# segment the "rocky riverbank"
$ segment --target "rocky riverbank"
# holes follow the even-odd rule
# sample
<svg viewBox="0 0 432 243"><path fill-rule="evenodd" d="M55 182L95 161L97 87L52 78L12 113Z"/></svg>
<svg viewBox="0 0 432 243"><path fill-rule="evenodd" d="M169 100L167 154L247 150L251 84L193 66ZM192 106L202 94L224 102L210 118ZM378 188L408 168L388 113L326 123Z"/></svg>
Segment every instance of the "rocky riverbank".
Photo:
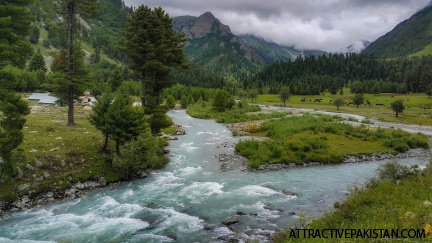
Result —
<svg viewBox="0 0 432 243"><path fill-rule="evenodd" d="M114 186L119 184L122 182L108 183L104 177L100 177L98 181L94 181L78 182L74 184L69 188L64 190L51 190L47 192L43 193L37 193L30 191L29 194L23 195L14 201L0 200L0 217L7 217L16 212L29 210L32 208L39 207L56 200L63 199L73 199L81 197L87 191L108 186ZM149 173L142 171L137 173L134 179L141 178L146 178ZM24 184L17 188L19 194L20 193L26 190L31 184Z"/></svg>
<svg viewBox="0 0 432 243"><path fill-rule="evenodd" d="M326 164L322 163L314 162L307 163L300 165L293 163L287 163L289 164L282 163L262 165L256 169L247 167L248 159L240 155L237 154L233 155L223 154L219 155L220 169L225 172L234 170L249 171L269 171L286 170L291 169L296 167L317 166L321 166ZM430 150L422 149L413 149L406 152L395 155L383 153L380 153L368 155L349 155L344 159L343 163L358 163L391 159L411 158L416 157L432 157L432 154Z"/></svg>
<svg viewBox="0 0 432 243"><path fill-rule="evenodd" d="M32 184L23 184L17 187L17 193L21 196L15 200L0 200L0 218L7 217L16 212L29 210L32 208L39 207L48 203L63 199L73 199L81 197L86 192L98 188L117 185L123 182L120 181L109 183L107 181L104 177L100 177L97 181L92 181L78 182L72 185L70 188L61 190L59 189L55 189L44 192L28 191ZM178 135L185 135L185 130L181 125L175 124L175 129L173 134L167 135L163 134L162 137L171 140L176 140ZM132 179L145 178L149 175L149 171L138 171Z"/></svg>

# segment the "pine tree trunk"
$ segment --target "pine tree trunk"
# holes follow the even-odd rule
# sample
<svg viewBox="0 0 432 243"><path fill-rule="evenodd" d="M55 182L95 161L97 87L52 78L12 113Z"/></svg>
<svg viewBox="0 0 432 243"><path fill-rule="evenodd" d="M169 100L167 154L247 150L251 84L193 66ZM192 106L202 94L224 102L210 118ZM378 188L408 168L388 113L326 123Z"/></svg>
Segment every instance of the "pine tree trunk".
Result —
<svg viewBox="0 0 432 243"><path fill-rule="evenodd" d="M74 126L76 125L74 121L74 106L73 99L68 99L68 121L67 126Z"/></svg>
<svg viewBox="0 0 432 243"><path fill-rule="evenodd" d="M144 73L142 73L141 82L141 90L142 100L141 100L143 108L145 106L145 102L146 88L146 77Z"/></svg>
<svg viewBox="0 0 432 243"><path fill-rule="evenodd" d="M103 145L102 151L106 151L108 144L108 135L105 135L105 139L104 146Z"/></svg>
<svg viewBox="0 0 432 243"><path fill-rule="evenodd" d="M116 153L119 157L120 155L120 141L118 140L116 140Z"/></svg>
<svg viewBox="0 0 432 243"><path fill-rule="evenodd" d="M68 28L67 35L68 41L67 39L68 57L68 75L67 77L70 83L74 76L74 38L75 24L76 4L75 0L73 0L68 3L67 9L68 13ZM74 121L74 111L73 100L71 92L68 92L68 99L67 97L68 105L68 121L67 125L70 126L74 126L76 125Z"/></svg>

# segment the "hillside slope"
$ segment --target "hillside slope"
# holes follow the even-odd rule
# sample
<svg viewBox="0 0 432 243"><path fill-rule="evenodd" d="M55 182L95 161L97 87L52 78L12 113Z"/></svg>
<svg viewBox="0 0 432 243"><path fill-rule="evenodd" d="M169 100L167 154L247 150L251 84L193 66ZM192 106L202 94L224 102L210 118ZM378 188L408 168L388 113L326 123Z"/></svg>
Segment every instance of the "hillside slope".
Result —
<svg viewBox="0 0 432 243"><path fill-rule="evenodd" d="M209 12L207 12L198 17L186 16L173 18L173 27L176 31L185 33L187 39L187 43L185 47L185 51L188 58L194 63L210 71L225 75L242 76L254 72L265 64L265 60L241 39L233 34L228 26L223 24Z"/></svg>
<svg viewBox="0 0 432 243"><path fill-rule="evenodd" d="M362 53L373 54L377 57L382 58L393 58L410 55L422 51L427 46L432 43L432 6L429 5L406 20L397 25L394 29L370 44Z"/></svg>

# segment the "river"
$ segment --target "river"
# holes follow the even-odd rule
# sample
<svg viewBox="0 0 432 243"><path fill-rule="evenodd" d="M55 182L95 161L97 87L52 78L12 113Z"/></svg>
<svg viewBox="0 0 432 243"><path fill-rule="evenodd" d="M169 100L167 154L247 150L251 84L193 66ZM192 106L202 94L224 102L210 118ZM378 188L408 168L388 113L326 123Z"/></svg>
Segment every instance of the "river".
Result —
<svg viewBox="0 0 432 243"><path fill-rule="evenodd" d="M24 212L17 213L10 217L0 221L0 242L75 242L225 242L233 238L241 241L254 240L265 243L272 233L290 226L299 226L302 222L319 217L332 208L333 203L345 197L353 185L363 185L365 181L374 176L376 168L387 161L308 167L298 167L286 171L252 172L237 170L222 172L218 158L219 154L234 154L234 144L238 141L226 127L213 121L196 119L187 115L184 110L173 110L168 113L177 124L181 124L187 133L170 142L169 147L171 161L164 169L152 172L148 178L132 181L116 186L91 191L78 199L60 201ZM425 157L401 159L403 163L425 165L429 159ZM240 222L227 227L221 221L233 217Z"/></svg>

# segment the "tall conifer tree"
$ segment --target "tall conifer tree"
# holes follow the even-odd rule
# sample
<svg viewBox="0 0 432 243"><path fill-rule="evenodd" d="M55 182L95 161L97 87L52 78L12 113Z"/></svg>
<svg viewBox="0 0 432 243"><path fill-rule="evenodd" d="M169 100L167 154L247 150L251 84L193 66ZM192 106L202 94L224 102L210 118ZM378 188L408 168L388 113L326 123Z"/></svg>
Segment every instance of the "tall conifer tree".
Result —
<svg viewBox="0 0 432 243"><path fill-rule="evenodd" d="M31 0L2 0L0 6L0 67L3 67L7 65L13 65L24 69L26 62L26 58L32 49L26 38L29 33L31 26L30 27L31 16L25 7L33 1Z"/></svg>
<svg viewBox="0 0 432 243"><path fill-rule="evenodd" d="M76 82L76 85L80 86L81 81L77 77L77 72L79 72L77 66L79 61L77 58L76 60L75 49L76 15L79 14L83 17L93 17L96 13L98 7L97 0L60 0L60 6L62 7L62 11L66 13L67 29L67 54L68 66L66 80L66 85L63 87L68 87L70 90L64 90L66 93L65 97L68 104L68 119L67 126L75 126L74 115L74 107L73 100L76 95L78 95L74 92L81 89L74 87Z"/></svg>
<svg viewBox="0 0 432 243"><path fill-rule="evenodd" d="M176 66L182 65L185 61L183 50L185 39L183 34L177 35L172 27L172 19L160 7L152 9L147 6L140 5L130 17L124 32L125 40L123 44L123 48L127 55L132 61L131 68L141 75L141 93L143 97L143 105L145 105L145 96L149 95L156 98L156 104L160 104L159 95L164 88L172 86L175 83L169 77L170 68Z"/></svg>

